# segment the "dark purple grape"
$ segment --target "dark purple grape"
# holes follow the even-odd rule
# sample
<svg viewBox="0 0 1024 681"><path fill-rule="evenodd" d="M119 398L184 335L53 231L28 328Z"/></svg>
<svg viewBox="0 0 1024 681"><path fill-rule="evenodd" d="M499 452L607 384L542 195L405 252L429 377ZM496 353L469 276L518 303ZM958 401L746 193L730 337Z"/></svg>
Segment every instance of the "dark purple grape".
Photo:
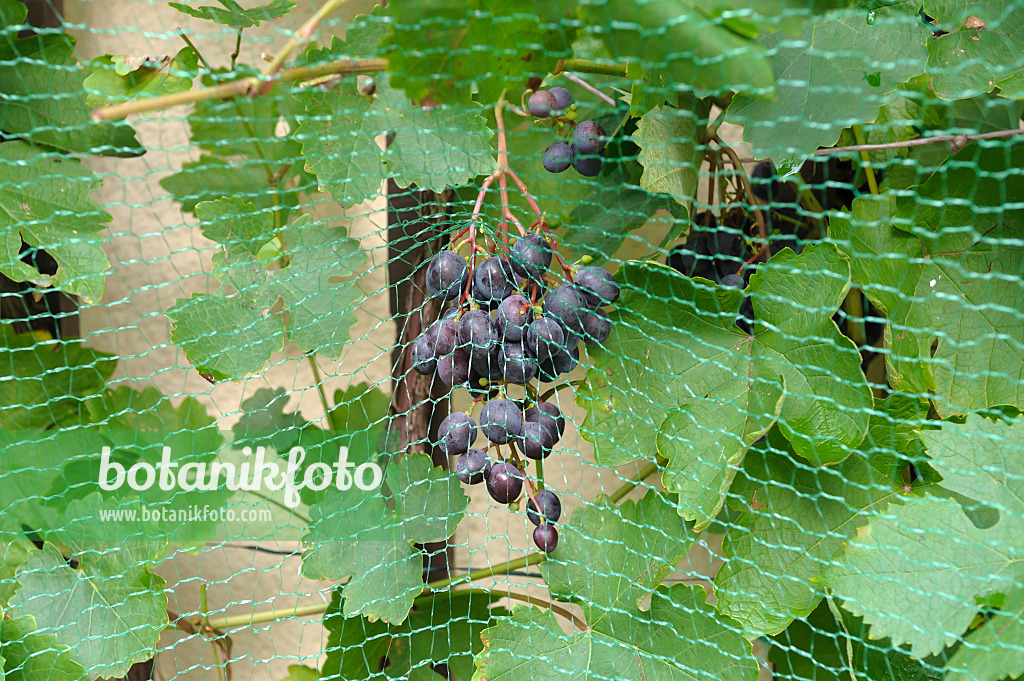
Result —
<svg viewBox="0 0 1024 681"><path fill-rule="evenodd" d="M558 532L552 524L548 523L543 523L535 528L533 534L533 540L536 546L542 551L546 553L550 553L556 548L558 541Z"/></svg>
<svg viewBox="0 0 1024 681"><path fill-rule="evenodd" d="M491 257L484 261L480 266L475 269L472 291L473 298L483 307L490 309L498 306L500 302L515 292L514 275L511 265L508 260L500 257Z"/></svg>
<svg viewBox="0 0 1024 681"><path fill-rule="evenodd" d="M467 282L468 272L465 260L454 251L446 250L438 253L429 263L426 274L426 287L431 297L436 298L440 297L448 300L456 298L461 294Z"/></svg>
<svg viewBox="0 0 1024 681"><path fill-rule="evenodd" d="M432 348L428 337L425 334L418 337L412 346L411 355L413 367L417 372L424 375L428 375L432 373L436 370L437 360Z"/></svg>
<svg viewBox="0 0 1024 681"><path fill-rule="evenodd" d="M511 464L506 462L492 464L486 478L486 486L489 494L497 503L507 504L516 500L521 494L524 481L523 473L517 468Z"/></svg>
<svg viewBox="0 0 1024 681"><path fill-rule="evenodd" d="M486 378L493 381L503 378L503 364L500 357L501 347L501 342L496 342L488 347L487 351L474 353L471 357L471 368L482 377Z"/></svg>
<svg viewBox="0 0 1024 681"><path fill-rule="evenodd" d="M741 289L744 288L744 282L742 276L735 274L728 274L721 279L721 286L725 288Z"/></svg>
<svg viewBox="0 0 1024 681"><path fill-rule="evenodd" d="M562 284L545 296L543 302L544 313L560 322L565 329L578 335L582 335L584 318L589 308L580 290L571 284Z"/></svg>
<svg viewBox="0 0 1024 681"><path fill-rule="evenodd" d="M458 324L458 340L459 346L466 350L472 357L481 354L486 355L488 349L498 341L499 336L497 326L489 314L482 310L470 310L461 317Z"/></svg>
<svg viewBox="0 0 1024 681"><path fill-rule="evenodd" d="M778 185L776 168L770 160L758 162L751 171L750 179L754 196L761 200L768 203L772 202Z"/></svg>
<svg viewBox="0 0 1024 681"><path fill-rule="evenodd" d="M579 351L577 346L568 350L559 352L554 355L552 359L553 367L558 374L570 373L577 366L579 358Z"/></svg>
<svg viewBox="0 0 1024 681"><path fill-rule="evenodd" d="M534 496L534 498L529 500L527 506L527 514L530 521L535 525L539 526L541 523L541 514L543 514L548 523L557 523L561 515L561 502L557 495L549 490L545 489L537 492ZM538 513L538 505L540 509L540 513ZM534 504L534 499L538 503Z"/></svg>
<svg viewBox="0 0 1024 681"><path fill-rule="evenodd" d="M536 359L530 356L522 342L504 342L499 349L498 362L502 376L510 383L524 385L534 378L537 374L538 365Z"/></svg>
<svg viewBox="0 0 1024 681"><path fill-rule="evenodd" d="M546 171L555 174L561 173L567 170L573 163L573 148L566 142L558 141L548 146L544 151L542 155L542 164Z"/></svg>
<svg viewBox="0 0 1024 681"><path fill-rule="evenodd" d="M460 309L458 305L453 305L445 310L439 319L445 319L455 317L457 316Z"/></svg>
<svg viewBox="0 0 1024 681"><path fill-rule="evenodd" d="M469 381L470 367L470 355L459 347L454 352L439 359L437 366L437 374L441 381L447 385L452 387L465 384Z"/></svg>
<svg viewBox="0 0 1024 681"><path fill-rule="evenodd" d="M519 448L527 458L538 460L546 458L550 453L556 442L553 433L548 427L536 422L525 422L522 426L522 431L518 441Z"/></svg>
<svg viewBox="0 0 1024 681"><path fill-rule="evenodd" d="M573 143L579 154L586 156L595 156L599 154L604 150L605 144L604 138L606 133L602 126L591 120L580 122L573 131Z"/></svg>
<svg viewBox="0 0 1024 681"><path fill-rule="evenodd" d="M603 268L595 266L588 266L580 269L574 278L574 282L586 302L593 308L613 304L618 300L620 293L620 288L613 275Z"/></svg>
<svg viewBox="0 0 1024 681"><path fill-rule="evenodd" d="M477 436L477 426L474 420L468 415L462 412L454 412L446 417L438 427L438 440L437 445L440 450L449 456L453 456L465 453L475 441Z"/></svg>
<svg viewBox="0 0 1024 681"><path fill-rule="evenodd" d="M566 111L575 101L574 97L570 91L563 87L557 86L549 89L550 94L555 98L555 110L560 111Z"/></svg>
<svg viewBox="0 0 1024 681"><path fill-rule="evenodd" d="M523 416L522 411L516 403L507 399L497 399L487 402L480 413L480 427L486 438L496 444L507 444L515 440L521 435L523 426Z"/></svg>
<svg viewBox="0 0 1024 681"><path fill-rule="evenodd" d="M473 485L477 484L485 480L492 464L483 450L473 448L460 455L456 461L455 470L457 476L464 484Z"/></svg>
<svg viewBox="0 0 1024 681"><path fill-rule="evenodd" d="M513 294L502 301L497 310L496 317L497 330L504 340L516 342L522 340L525 328L535 317L533 308L528 298L518 294Z"/></svg>
<svg viewBox="0 0 1024 681"><path fill-rule="evenodd" d="M553 434L557 432L556 442L564 433L566 425L565 420L560 411L557 405L549 402L541 402L525 411L524 418L524 422L537 422L551 429Z"/></svg>
<svg viewBox="0 0 1024 681"><path fill-rule="evenodd" d="M528 104L529 111L534 116L540 118L545 118L550 116L553 111L557 109L557 101L555 96L550 92L546 90L538 90L531 95Z"/></svg>
<svg viewBox="0 0 1024 681"><path fill-rule="evenodd" d="M600 174L602 167L602 159L598 156L588 156L583 154L578 151L575 145L572 145L572 150L573 158L572 165L581 176L588 177L595 177Z"/></svg>
<svg viewBox="0 0 1024 681"><path fill-rule="evenodd" d="M512 250L511 264L514 271L523 277L538 281L549 269L552 258L552 251L550 243L540 234L530 234L520 239L513 245Z"/></svg>
<svg viewBox="0 0 1024 681"><path fill-rule="evenodd" d="M551 358L565 347L565 331L561 323L551 317L543 317L535 320L526 327L526 350L533 356L540 360Z"/></svg>
<svg viewBox="0 0 1024 681"><path fill-rule="evenodd" d="M452 317L443 318L432 324L426 335L432 345L432 349L434 353L435 357L439 358L452 353L458 345L459 323Z"/></svg>
<svg viewBox="0 0 1024 681"><path fill-rule="evenodd" d="M608 315L604 310L599 308L590 312L584 320L584 328L583 341L590 345L598 345L604 343L610 335L611 325Z"/></svg>

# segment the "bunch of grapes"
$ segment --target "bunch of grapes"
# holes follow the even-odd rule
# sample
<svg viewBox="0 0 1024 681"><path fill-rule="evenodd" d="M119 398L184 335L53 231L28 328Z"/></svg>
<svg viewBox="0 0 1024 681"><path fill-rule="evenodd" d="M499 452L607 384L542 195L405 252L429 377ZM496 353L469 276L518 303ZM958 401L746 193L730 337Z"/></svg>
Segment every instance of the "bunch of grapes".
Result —
<svg viewBox="0 0 1024 681"><path fill-rule="evenodd" d="M492 254L475 267L455 250L441 251L429 262L425 284L431 297L457 301L413 343L413 367L422 374L434 374L449 387L466 387L475 398L469 411L452 413L439 425L437 446L448 455L457 457L455 468L458 478L468 485L483 483L492 499L515 509L526 485L528 518L534 523L533 541L545 553L554 549L559 538L555 525L561 514L561 500L548 489L534 492L518 454L535 461L547 458L565 431L565 419L556 405L544 401L510 398L506 391L509 386L554 381L557 376L570 372L579 362L579 343L600 344L608 338L612 327L604 307L615 303L621 291L613 276L603 268L588 265L576 270L563 265L568 281L556 286L548 273L553 253L549 240L539 232L520 237L505 255ZM480 431L498 458L490 458L484 448L475 448ZM508 446L510 455L506 460L500 457L500 447ZM477 422L472 416L473 408L483 402Z"/></svg>
<svg viewBox="0 0 1024 681"><path fill-rule="evenodd" d="M543 167L549 172L558 174L566 171L571 165L581 175L588 177L598 176L602 168L606 133L602 126L592 120L587 120L577 123L576 107L574 97L565 87L554 87L547 90L538 90L531 95L528 104L529 112L536 118L553 120L558 126L559 131L571 136L571 141L556 141L546 148L542 156Z"/></svg>

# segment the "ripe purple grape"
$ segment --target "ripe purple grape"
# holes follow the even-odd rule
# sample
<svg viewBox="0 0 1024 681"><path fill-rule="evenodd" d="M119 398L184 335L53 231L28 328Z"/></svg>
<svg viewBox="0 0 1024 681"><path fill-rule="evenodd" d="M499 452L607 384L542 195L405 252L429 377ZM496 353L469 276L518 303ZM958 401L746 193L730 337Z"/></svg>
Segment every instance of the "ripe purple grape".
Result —
<svg viewBox="0 0 1024 681"><path fill-rule="evenodd" d="M478 266L474 272L472 292L473 297L483 308L492 309L515 291L514 275L511 265L508 260L500 257L490 257Z"/></svg>
<svg viewBox="0 0 1024 681"><path fill-rule="evenodd" d="M452 387L465 384L469 381L470 367L470 356L465 350L458 348L452 353L444 356L439 359L437 365L437 374L441 381L447 385Z"/></svg>
<svg viewBox="0 0 1024 681"><path fill-rule="evenodd" d="M566 427L565 420L557 405L549 402L541 402L527 409L524 415L525 422L537 422L551 429L553 434L557 433L556 441L563 435Z"/></svg>
<svg viewBox="0 0 1024 681"><path fill-rule="evenodd" d="M533 540L536 546L542 551L546 553L550 553L556 548L558 541L558 535L557 531L553 525L549 523L543 523L535 528L533 534Z"/></svg>
<svg viewBox="0 0 1024 681"><path fill-rule="evenodd" d="M525 385L537 375L538 363L527 351L522 342L504 342L499 349L498 362L501 373L508 382L520 385Z"/></svg>
<svg viewBox="0 0 1024 681"><path fill-rule="evenodd" d="M557 108L557 99L552 93L546 90L538 90L531 95L528 104L529 111L534 116L540 118L545 118L550 116L553 111Z"/></svg>
<svg viewBox="0 0 1024 681"><path fill-rule="evenodd" d="M477 438L477 424L470 416L462 412L456 412L447 416L438 427L438 439L437 446L441 451L450 456L466 453Z"/></svg>
<svg viewBox="0 0 1024 681"><path fill-rule="evenodd" d="M545 314L560 322L567 330L578 335L582 335L585 316L589 308L580 290L571 284L562 284L545 296L543 303Z"/></svg>
<svg viewBox="0 0 1024 681"><path fill-rule="evenodd" d="M586 302L593 308L614 304L620 296L620 288L613 275L603 268L595 266L588 266L580 269L574 278L574 282Z"/></svg>
<svg viewBox="0 0 1024 681"><path fill-rule="evenodd" d="M578 346L557 353L553 356L552 361L555 371L560 374L570 373L577 365L579 358Z"/></svg>
<svg viewBox="0 0 1024 681"><path fill-rule="evenodd" d="M550 243L540 234L530 234L520 239L513 245L511 263L513 270L523 277L538 281L549 269L552 258L552 251Z"/></svg>
<svg viewBox="0 0 1024 681"><path fill-rule="evenodd" d="M471 357L471 368L482 377L486 378L491 381L497 380L503 377L503 363L500 356L501 347L501 343L495 342L487 348L486 352L480 352L474 353Z"/></svg>
<svg viewBox="0 0 1024 681"><path fill-rule="evenodd" d="M493 319L484 310L470 310L463 315L458 323L458 340L459 346L466 350L472 357L481 354L486 354L489 348L498 341L498 329Z"/></svg>
<svg viewBox="0 0 1024 681"><path fill-rule="evenodd" d="M551 452L555 444L555 437L549 428L537 422L525 422L522 426L522 431L518 441L519 448L527 458L538 460L546 458Z"/></svg>
<svg viewBox="0 0 1024 681"><path fill-rule="evenodd" d="M551 317L543 317L535 320L527 326L525 335L527 351L533 356L541 360L552 358L557 352L565 347L565 331L560 322Z"/></svg>
<svg viewBox="0 0 1024 681"><path fill-rule="evenodd" d="M600 174L602 167L602 159L598 156L589 156L581 154L572 144L573 156L572 165L581 176L588 177L595 177Z"/></svg>
<svg viewBox="0 0 1024 681"><path fill-rule="evenodd" d="M721 286L725 288L740 289L744 289L744 282L742 276L735 274L728 274L721 279Z"/></svg>
<svg viewBox="0 0 1024 681"><path fill-rule="evenodd" d="M575 101L574 97L570 91L563 87L557 86L549 89L550 94L555 98L555 109L558 111L566 111Z"/></svg>
<svg viewBox="0 0 1024 681"><path fill-rule="evenodd" d="M413 367L417 372L424 375L428 375L432 373L436 370L437 360L430 343L429 338L425 335L420 335L413 344L411 352Z"/></svg>
<svg viewBox="0 0 1024 681"><path fill-rule="evenodd" d="M513 294L502 301L497 310L496 317L497 330L504 340L516 342L523 339L525 327L534 320L534 310L529 300L524 296L517 294Z"/></svg>
<svg viewBox="0 0 1024 681"><path fill-rule="evenodd" d="M510 463L500 462L491 466L486 478L486 486L489 494L497 503L508 504L516 500L522 492L524 477L522 472Z"/></svg>
<svg viewBox="0 0 1024 681"><path fill-rule="evenodd" d="M461 294L467 282L468 272L465 260L454 251L446 250L438 253L429 263L426 274L426 287L431 297L449 300L456 298Z"/></svg>
<svg viewBox="0 0 1024 681"><path fill-rule="evenodd" d="M527 516L532 523L538 527L541 523L541 513L545 517L548 523L557 523L561 515L561 503L557 495L549 490L545 489L537 492L534 496L534 498L529 500L527 506ZM538 514L538 505L541 511ZM538 503L534 504L534 499Z"/></svg>
<svg viewBox="0 0 1024 681"><path fill-rule="evenodd" d="M464 484L473 485L483 482L486 478L492 464L486 456L485 452L481 449L473 448L458 456L455 466L456 475Z"/></svg>
<svg viewBox="0 0 1024 681"><path fill-rule="evenodd" d="M602 126L591 120L580 122L573 131L573 143L579 155L590 156L595 156L599 154L604 150L605 144L604 138L606 134Z"/></svg>
<svg viewBox="0 0 1024 681"><path fill-rule="evenodd" d="M428 330L427 337L435 356L439 358L452 353L458 345L459 322L452 317L447 317L436 321Z"/></svg>
<svg viewBox="0 0 1024 681"><path fill-rule="evenodd" d="M507 444L518 438L522 434L523 420L522 411L516 403L507 399L497 399L487 402L480 413L480 427L486 438L496 444Z"/></svg>
<svg viewBox="0 0 1024 681"><path fill-rule="evenodd" d="M611 325L608 315L604 310L599 308L590 312L584 320L584 328L583 341L590 345L598 345L604 343L610 335Z"/></svg>
<svg viewBox="0 0 1024 681"><path fill-rule="evenodd" d="M548 146L544 151L542 155L542 164L546 171L556 174L566 171L573 163L574 156L572 147L566 142L558 141Z"/></svg>

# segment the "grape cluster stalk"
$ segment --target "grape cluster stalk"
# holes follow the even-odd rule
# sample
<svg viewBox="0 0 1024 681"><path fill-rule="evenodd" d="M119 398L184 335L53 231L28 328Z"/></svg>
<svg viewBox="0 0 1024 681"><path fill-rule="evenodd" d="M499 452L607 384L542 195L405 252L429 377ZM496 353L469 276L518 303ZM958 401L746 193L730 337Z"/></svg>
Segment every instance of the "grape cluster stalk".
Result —
<svg viewBox="0 0 1024 681"><path fill-rule="evenodd" d="M536 461L538 485L542 485L541 461L549 456L565 432L565 419L557 405L539 398L539 383L550 383L572 371L580 361L580 344L599 345L609 338L612 323L605 308L617 302L621 290L613 275L601 267L568 265L557 252L557 245L538 206L519 177L509 167L502 111L503 101L494 108L498 126L498 167L483 183L468 225L452 236L450 247L437 253L427 265L425 282L429 296L454 303L412 343L413 368L425 375L433 374L450 388L466 388L474 398L468 411L451 413L438 427L436 446L455 459L456 476L466 485L484 484L491 498L517 511L525 490L527 518L534 524L532 539L539 549L548 553L557 547L561 501L554 492L536 486L527 473L527 461ZM478 242L479 214L486 191L498 182L502 217L495 234ZM518 221L508 205L507 184L511 178L537 217L528 230ZM525 398L515 399L509 393L510 386L524 386ZM518 236L509 234L512 224L517 228ZM485 441L476 447L481 433Z"/></svg>

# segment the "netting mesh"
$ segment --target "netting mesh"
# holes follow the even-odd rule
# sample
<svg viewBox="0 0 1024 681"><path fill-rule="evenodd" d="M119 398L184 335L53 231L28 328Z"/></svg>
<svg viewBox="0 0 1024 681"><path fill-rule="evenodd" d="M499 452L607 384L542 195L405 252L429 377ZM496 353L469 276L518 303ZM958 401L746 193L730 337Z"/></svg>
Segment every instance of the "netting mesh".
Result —
<svg viewBox="0 0 1024 681"><path fill-rule="evenodd" d="M992 681L1024 675L1024 145L1024 1L928 0L913 2L635 0L475 3L417 0L263 4L0 0L0 509L0 679L604 679Z"/></svg>

